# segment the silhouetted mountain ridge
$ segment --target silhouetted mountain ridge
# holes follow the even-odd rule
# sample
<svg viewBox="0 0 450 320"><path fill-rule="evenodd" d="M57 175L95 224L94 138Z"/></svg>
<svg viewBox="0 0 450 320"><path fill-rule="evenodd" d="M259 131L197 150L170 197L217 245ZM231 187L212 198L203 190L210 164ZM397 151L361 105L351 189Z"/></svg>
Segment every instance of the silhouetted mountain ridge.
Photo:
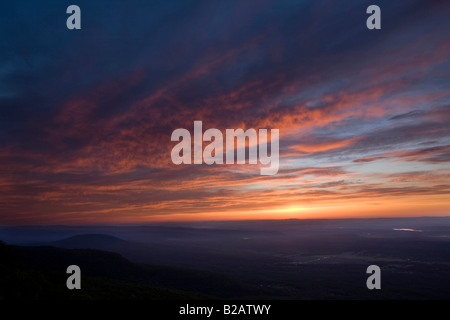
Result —
<svg viewBox="0 0 450 320"><path fill-rule="evenodd" d="M56 298L62 293L61 298L76 298L80 294L90 299L127 299L126 292L135 299L149 298L154 299L189 299L215 297L223 298L238 297L247 297L263 293L257 287L246 284L227 276L216 273L183 268L160 266L133 263L117 253L91 249L69 249L46 246L11 246L2 244L0 252L0 268L3 272L0 277L0 282L3 286L0 291L0 297L6 297L27 298L33 291L40 292L37 296L41 298ZM66 270L69 265L77 265L81 268L83 290L72 295L65 287L67 277ZM118 241L113 237L96 237L97 239ZM78 240L92 239L92 234L85 237L79 237ZM108 295L111 290L117 294Z"/></svg>
<svg viewBox="0 0 450 320"><path fill-rule="evenodd" d="M119 238L114 236L103 234L83 234L69 237L58 241L51 242L50 244L60 247L69 248L93 248L113 246L122 245L128 244L128 241Z"/></svg>

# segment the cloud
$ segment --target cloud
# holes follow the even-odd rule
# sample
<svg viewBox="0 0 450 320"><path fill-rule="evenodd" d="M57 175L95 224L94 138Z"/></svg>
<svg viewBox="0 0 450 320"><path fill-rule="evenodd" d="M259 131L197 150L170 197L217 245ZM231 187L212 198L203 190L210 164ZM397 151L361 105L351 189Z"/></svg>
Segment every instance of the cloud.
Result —
<svg viewBox="0 0 450 320"><path fill-rule="evenodd" d="M388 120L399 120L407 118L414 118L422 116L424 113L423 111L419 110L414 110L406 113L400 114L392 117Z"/></svg>
<svg viewBox="0 0 450 320"><path fill-rule="evenodd" d="M412 150L406 150L393 152L382 154L378 156L372 157L367 157L354 160L354 162L370 162L378 160L387 159L391 159L396 158L402 161L421 161L431 163L448 162L450 158L450 146L449 145L445 146L437 146L428 148L424 148Z"/></svg>

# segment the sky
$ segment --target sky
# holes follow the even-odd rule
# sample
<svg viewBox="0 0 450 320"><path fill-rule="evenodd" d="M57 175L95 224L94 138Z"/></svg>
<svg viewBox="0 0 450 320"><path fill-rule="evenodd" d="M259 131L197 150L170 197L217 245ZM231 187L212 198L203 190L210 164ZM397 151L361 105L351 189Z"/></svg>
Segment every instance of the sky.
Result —
<svg viewBox="0 0 450 320"><path fill-rule="evenodd" d="M0 3L0 225L130 223L166 221L315 218L348 218L450 215L450 3L446 1L326 1L279 0L199 1L27 1L19 0ZM277 175L261 176L258 165L174 165L171 160L171 134L177 127L192 131L195 120L201 120L204 128L280 129L280 165ZM381 30L368 30L366 9L371 3L381 7ZM74 3L81 8L81 30L68 30L66 8Z"/></svg>

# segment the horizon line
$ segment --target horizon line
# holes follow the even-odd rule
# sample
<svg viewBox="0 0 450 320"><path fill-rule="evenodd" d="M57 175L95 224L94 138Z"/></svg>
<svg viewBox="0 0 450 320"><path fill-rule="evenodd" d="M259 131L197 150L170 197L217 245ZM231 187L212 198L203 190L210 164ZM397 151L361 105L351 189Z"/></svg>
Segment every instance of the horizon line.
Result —
<svg viewBox="0 0 450 320"><path fill-rule="evenodd" d="M0 228L34 227L93 227L98 226L121 227L144 226L165 226L162 224L184 224L207 223L232 223L261 222L284 221L332 221L355 220L384 220L403 219L407 220L412 219L435 219L450 218L450 214L445 216L407 216L379 217L367 217L363 218L359 217L337 218L295 218L273 219L260 219L226 220L191 220L147 222L133 223L106 223L84 224L34 224L12 225L0 225Z"/></svg>

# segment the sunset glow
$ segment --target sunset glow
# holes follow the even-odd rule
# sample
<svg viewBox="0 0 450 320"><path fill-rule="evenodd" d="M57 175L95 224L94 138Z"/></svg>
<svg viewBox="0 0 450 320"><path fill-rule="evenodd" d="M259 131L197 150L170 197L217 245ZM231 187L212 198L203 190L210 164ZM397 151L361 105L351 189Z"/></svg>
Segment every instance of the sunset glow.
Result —
<svg viewBox="0 0 450 320"><path fill-rule="evenodd" d="M292 219L440 216L450 215L450 4L444 1L428 6L421 2L383 2L383 29L371 32L365 27L365 2L341 5L334 1L288 2L258 1L257 7L248 2L219 3L203 2L201 6L190 6L188 1L175 1L132 15L125 2L110 8L88 2L85 9L101 18L89 23L78 33L59 28L61 21L47 22L48 27L37 30L32 25L46 22L60 7L38 8L39 15L21 11L19 4L10 4L9 13L2 11L0 26L3 42L0 64L0 225L130 223L172 221L215 220ZM259 165L174 165L171 160L171 133L178 128L192 128L195 120L202 120L204 128L267 128L280 129L280 161L278 173L272 176L260 176ZM125 16L119 27L108 22L116 19L119 13ZM9 16L14 16L14 23L7 26Z"/></svg>

